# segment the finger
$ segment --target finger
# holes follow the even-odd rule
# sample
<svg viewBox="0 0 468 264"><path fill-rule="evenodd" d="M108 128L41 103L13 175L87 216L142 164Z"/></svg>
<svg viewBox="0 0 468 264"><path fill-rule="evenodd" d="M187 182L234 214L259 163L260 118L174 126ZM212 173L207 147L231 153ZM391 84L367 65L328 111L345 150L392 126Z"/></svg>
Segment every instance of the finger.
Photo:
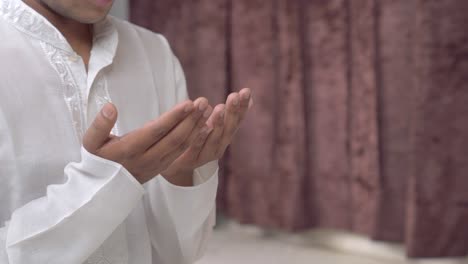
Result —
<svg viewBox="0 0 468 264"><path fill-rule="evenodd" d="M194 143L199 136L201 132L205 133L208 128L207 128L205 124L208 118L210 117L213 110L211 106L208 105L203 114L195 125L192 131L184 143L181 144L179 148L174 151L167 154L162 160L171 162L176 159L182 155L184 156L184 160L187 159L187 161L192 162L197 159L198 153L194 153L193 151L190 151ZM201 112L204 108L200 108Z"/></svg>
<svg viewBox="0 0 468 264"><path fill-rule="evenodd" d="M201 153L208 138L208 137L213 130L214 129L207 126L204 126L199 132L196 138L184 155L187 155L191 161L195 162L200 159L199 158Z"/></svg>
<svg viewBox="0 0 468 264"><path fill-rule="evenodd" d="M238 125L240 121L240 97L238 93L233 93L228 97L226 105L226 110L224 122L224 126L222 144L226 146L230 143L232 137L237 129Z"/></svg>
<svg viewBox="0 0 468 264"><path fill-rule="evenodd" d="M208 126L213 128L213 131L211 132L206 140L199 156L200 159L207 159L218 156L223 153L225 148L222 145L222 138L224 127L225 105L216 106L211 118L208 121Z"/></svg>
<svg viewBox="0 0 468 264"><path fill-rule="evenodd" d="M188 100L177 105L169 111L163 114L158 118L147 123L143 127L132 132L122 138L122 142L131 146L131 151L138 153L142 153L148 150L153 145L160 140L179 124L190 116L194 111L194 103Z"/></svg>
<svg viewBox="0 0 468 264"><path fill-rule="evenodd" d="M207 116L209 117L210 116L212 112L212 108L209 104L208 100L207 99L202 97L203 98L199 98L195 101L196 105L196 108L198 112L199 117L196 121L196 123L192 131L198 130L202 128L205 122L206 122Z"/></svg>
<svg viewBox="0 0 468 264"><path fill-rule="evenodd" d="M85 149L91 153L96 153L109 139L110 133L116 122L118 113L116 108L112 103L107 103L101 110L96 117L86 132L83 139L83 145Z"/></svg>
<svg viewBox="0 0 468 264"><path fill-rule="evenodd" d="M245 115L253 102L252 97L252 93L251 89L247 88L243 88L239 93L240 99L240 107L239 111L240 115L239 119L239 123L244 119Z"/></svg>
<svg viewBox="0 0 468 264"><path fill-rule="evenodd" d="M211 106L208 106L208 107L205 111L202 117L200 118L192 131L192 132L187 140L188 144L191 145L192 145L199 136L200 132L207 126L205 125L213 110Z"/></svg>
<svg viewBox="0 0 468 264"><path fill-rule="evenodd" d="M204 98L199 98L194 103L196 110L192 112L190 116L184 120L179 124L164 137L160 141L156 143L149 149L147 151L145 155L149 158L156 156L161 157L165 157L164 159L170 158L173 156L167 157L170 153L180 153L186 150L189 146L187 140L201 117L208 106L208 101Z"/></svg>
<svg viewBox="0 0 468 264"><path fill-rule="evenodd" d="M211 106L207 105L205 110L205 107L199 109L200 111L204 110L203 114L193 128L192 132L190 134L183 144L175 151L166 155L164 158L166 160L174 160L178 158L181 154L188 155L187 157L191 160L197 159L194 156L193 158L192 153L183 153L188 151L199 135L201 130L204 130L206 121L210 117L213 110ZM203 105L204 103L208 104L208 100L203 100L202 103Z"/></svg>
<svg viewBox="0 0 468 264"><path fill-rule="evenodd" d="M223 104L218 104L214 109L212 114L206 123L209 127L214 128L216 127L214 126L221 125L221 127L224 123L225 105Z"/></svg>
<svg viewBox="0 0 468 264"><path fill-rule="evenodd" d="M237 99L235 96L228 98L227 106L227 114L225 122L225 127L223 137L223 147L229 145L238 129L240 124L249 108L250 103L251 99L251 91L249 88L245 88L240 91Z"/></svg>
<svg viewBox="0 0 468 264"><path fill-rule="evenodd" d="M213 112L213 109L209 104L203 115L199 120L195 128L199 130L204 127L206 123L211 116Z"/></svg>

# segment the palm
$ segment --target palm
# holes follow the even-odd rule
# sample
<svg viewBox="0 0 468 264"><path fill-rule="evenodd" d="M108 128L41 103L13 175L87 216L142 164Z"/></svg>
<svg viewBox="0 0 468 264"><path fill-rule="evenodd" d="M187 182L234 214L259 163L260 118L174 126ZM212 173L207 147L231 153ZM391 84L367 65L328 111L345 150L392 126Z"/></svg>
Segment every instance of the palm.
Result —
<svg viewBox="0 0 468 264"><path fill-rule="evenodd" d="M247 88L242 90L239 94L235 93L231 94L228 98L226 105L222 104L215 107L213 112L206 123L207 129L196 138L189 148L172 163L165 173L172 174L178 171L184 171L193 170L209 162L222 158L228 145L230 145L233 137L238 129L248 110L252 106L253 102L251 98L251 90Z"/></svg>

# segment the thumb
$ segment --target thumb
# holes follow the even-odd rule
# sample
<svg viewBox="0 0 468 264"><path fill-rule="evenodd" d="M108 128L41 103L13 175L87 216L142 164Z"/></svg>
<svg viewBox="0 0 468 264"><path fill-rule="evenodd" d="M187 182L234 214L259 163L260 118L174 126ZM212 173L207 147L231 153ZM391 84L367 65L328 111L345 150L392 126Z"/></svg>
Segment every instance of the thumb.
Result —
<svg viewBox="0 0 468 264"><path fill-rule="evenodd" d="M117 118L117 110L115 106L111 103L107 103L101 110L97 115L93 122L86 132L83 139L83 145L85 149L91 153L95 153L108 141L110 133L116 122Z"/></svg>

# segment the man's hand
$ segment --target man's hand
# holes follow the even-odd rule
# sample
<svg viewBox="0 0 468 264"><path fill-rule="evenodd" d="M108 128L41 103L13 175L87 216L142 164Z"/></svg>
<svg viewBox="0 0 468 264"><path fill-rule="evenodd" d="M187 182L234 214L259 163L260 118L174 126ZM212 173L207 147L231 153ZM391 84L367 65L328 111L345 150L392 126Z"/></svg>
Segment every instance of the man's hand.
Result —
<svg viewBox="0 0 468 264"><path fill-rule="evenodd" d="M191 146L161 174L168 180L179 177L192 177L193 170L211 161L220 159L224 154L227 147L231 144L233 137L238 129L248 110L252 106L253 102L250 89L246 88L237 93L233 93L229 95L226 104L217 105L214 109L213 113L207 122L207 127L201 130Z"/></svg>
<svg viewBox="0 0 468 264"><path fill-rule="evenodd" d="M149 122L142 127L127 134L121 137L109 135L117 119L117 110L114 105L110 104L105 105L85 134L83 140L83 146L88 152L101 157L118 163L122 165L141 183L145 183L168 168L178 157L188 149L204 125L207 119L211 114L212 110L205 98L200 98L195 101L186 101L177 105L170 111L165 113L159 118Z"/></svg>

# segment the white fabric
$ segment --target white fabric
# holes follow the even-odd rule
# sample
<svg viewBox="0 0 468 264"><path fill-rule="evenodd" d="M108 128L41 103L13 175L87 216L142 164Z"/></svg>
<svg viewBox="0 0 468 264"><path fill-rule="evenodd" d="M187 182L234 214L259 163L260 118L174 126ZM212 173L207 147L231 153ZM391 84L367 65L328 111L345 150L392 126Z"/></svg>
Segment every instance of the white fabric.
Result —
<svg viewBox="0 0 468 264"><path fill-rule="evenodd" d="M20 0L0 0L0 109L0 264L79 264L83 263L102 264L167 264L192 263L201 256L214 223L217 182L217 162L212 162L196 170L194 175L195 187L176 187L159 175L142 187L126 169L117 163L94 156L81 147L82 135L104 103L112 101L119 109L119 118L113 133L120 135L127 133L156 117L187 97L184 75L166 40L159 35L111 17L94 26L95 37L88 73L81 59L71 48L62 35L45 19Z"/></svg>

